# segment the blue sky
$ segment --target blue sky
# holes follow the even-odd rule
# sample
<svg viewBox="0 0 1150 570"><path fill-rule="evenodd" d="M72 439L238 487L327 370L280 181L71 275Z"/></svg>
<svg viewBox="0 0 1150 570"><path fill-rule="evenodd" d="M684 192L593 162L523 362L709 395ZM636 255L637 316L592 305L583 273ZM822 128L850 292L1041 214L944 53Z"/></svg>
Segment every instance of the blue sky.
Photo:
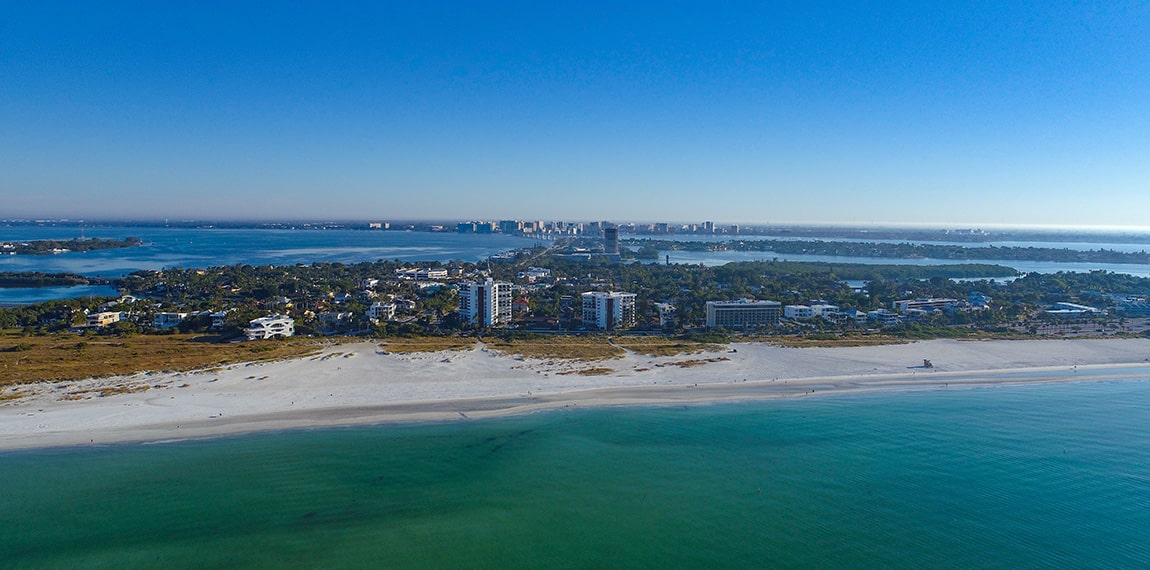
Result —
<svg viewBox="0 0 1150 570"><path fill-rule="evenodd" d="M573 3L345 4L113 3L9 2L0 11L0 217L409 219L414 218L508 218L766 222L1150 226L1150 4L1134 2L921 2Z"/></svg>

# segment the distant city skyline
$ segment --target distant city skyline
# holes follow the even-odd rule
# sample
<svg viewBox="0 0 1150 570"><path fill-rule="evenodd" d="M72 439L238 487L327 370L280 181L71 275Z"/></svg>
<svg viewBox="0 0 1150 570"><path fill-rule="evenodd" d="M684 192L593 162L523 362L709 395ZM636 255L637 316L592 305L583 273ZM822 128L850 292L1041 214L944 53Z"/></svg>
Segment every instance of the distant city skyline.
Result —
<svg viewBox="0 0 1150 570"><path fill-rule="evenodd" d="M796 5L671 3L450 5L368 4L275 6L198 3L183 6L68 2L6 5L0 27L0 218L409 220L524 219L675 223L887 225L961 227L1150 227L1150 24L1150 5L1134 2L957 3L910 5L819 2Z"/></svg>

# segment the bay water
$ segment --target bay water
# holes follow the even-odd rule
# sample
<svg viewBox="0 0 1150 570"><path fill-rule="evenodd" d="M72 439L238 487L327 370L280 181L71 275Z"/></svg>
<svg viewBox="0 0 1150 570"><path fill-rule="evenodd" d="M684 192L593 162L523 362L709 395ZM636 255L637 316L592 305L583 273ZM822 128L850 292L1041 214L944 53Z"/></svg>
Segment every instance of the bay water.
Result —
<svg viewBox="0 0 1150 570"><path fill-rule="evenodd" d="M773 567L889 568L1074 567L1140 568L1150 566L1150 380L1133 377L1128 381L841 396L735 404L561 410L494 420L287 431L206 440L0 453L0 568L734 568Z"/></svg>
<svg viewBox="0 0 1150 570"><path fill-rule="evenodd" d="M56 255L0 255L0 272L18 272L75 273L92 277L117 277L142 269L160 270L167 267L201 268L242 263L252 265L288 265L327 262L354 263L379 260L428 261L479 261L515 248L550 244L526 238L499 234L459 234L451 232L374 231L335 229L299 229L205 228L96 225L83 228L86 237L115 238L139 237L147 244L142 247L64 253ZM841 263L932 265L953 264L955 260L877 258L813 255L750 251L660 251L657 262L715 265L738 261L784 260ZM1053 273L1060 271L1083 272L1102 270L1150 277L1150 266L1137 264L1109 264L1007 260L981 260L977 262L999 264L1025 272ZM66 240L79 237L82 229L72 226L0 225L0 241L49 239ZM108 293L78 289L44 288L19 290L0 288L0 305L27 304L49 300ZM1035 242L1028 244L1037 247L1066 247L1072 249L1112 249L1118 251L1142 251L1146 244L1116 243ZM679 236L685 240L723 241L733 236ZM741 239L752 239L756 236L737 236ZM1015 246L1024 242L1008 242Z"/></svg>
<svg viewBox="0 0 1150 570"><path fill-rule="evenodd" d="M92 277L119 277L138 270L160 270L171 267L198 268L238 264L259 265L290 265L323 262L355 263L382 260L419 261L423 262L459 260L477 262L508 250L535 245L535 241L519 237L491 234L485 235L430 232L340 230L243 229L96 226L84 228L85 236L116 239L140 237L145 246L47 255L0 255L0 272L19 272L74 273ZM16 305L93 295L117 295L108 287L0 288L0 305ZM0 242L44 239L69 240L80 236L80 228L53 226L0 226Z"/></svg>

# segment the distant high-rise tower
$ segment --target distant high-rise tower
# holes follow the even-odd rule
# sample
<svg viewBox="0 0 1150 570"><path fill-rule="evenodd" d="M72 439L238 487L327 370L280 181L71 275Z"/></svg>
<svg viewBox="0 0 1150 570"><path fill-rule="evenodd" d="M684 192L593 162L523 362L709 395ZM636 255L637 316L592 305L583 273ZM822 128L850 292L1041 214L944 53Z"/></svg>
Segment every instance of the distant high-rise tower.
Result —
<svg viewBox="0 0 1150 570"><path fill-rule="evenodd" d="M604 245L604 253L618 255L619 253L619 246L618 227L603 227Z"/></svg>

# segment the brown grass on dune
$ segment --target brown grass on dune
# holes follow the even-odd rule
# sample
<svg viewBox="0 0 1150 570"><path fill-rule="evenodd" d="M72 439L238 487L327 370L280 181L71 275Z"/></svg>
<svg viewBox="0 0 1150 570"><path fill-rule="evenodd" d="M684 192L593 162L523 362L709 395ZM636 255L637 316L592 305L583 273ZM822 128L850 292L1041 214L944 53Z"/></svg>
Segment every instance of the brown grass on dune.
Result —
<svg viewBox="0 0 1150 570"><path fill-rule="evenodd" d="M461 351L473 349L476 343L475 339L462 337L415 337L411 338L390 338L383 341L381 345L384 351L400 354L443 351Z"/></svg>
<svg viewBox="0 0 1150 570"><path fill-rule="evenodd" d="M709 343L702 343L655 337L626 337L613 339L614 344L636 353L656 357L707 352L715 352L726 349L724 345Z"/></svg>
<svg viewBox="0 0 1150 570"><path fill-rule="evenodd" d="M9 333L0 335L0 386L43 381L62 381L130 374L149 371L183 371L244 362L271 361L303 356L319 351L326 343L313 339L304 338L232 343L208 342L206 337L198 335L136 335L124 338L89 337L66 334L31 336Z"/></svg>
<svg viewBox="0 0 1150 570"><path fill-rule="evenodd" d="M620 357L625 353L622 349L612 345L608 339L600 337L548 337L533 339L521 340L483 339L488 348L509 355L516 355L535 359L596 360L602 360Z"/></svg>
<svg viewBox="0 0 1150 570"><path fill-rule="evenodd" d="M781 337L772 337L761 340L762 344L773 346L792 348L825 347L856 347L907 344L912 340L886 335L848 335L834 338Z"/></svg>
<svg viewBox="0 0 1150 570"><path fill-rule="evenodd" d="M596 376L602 376L611 374L615 371L611 368L601 367L591 367L593 368L578 369L556 373L559 375L567 375Z"/></svg>

